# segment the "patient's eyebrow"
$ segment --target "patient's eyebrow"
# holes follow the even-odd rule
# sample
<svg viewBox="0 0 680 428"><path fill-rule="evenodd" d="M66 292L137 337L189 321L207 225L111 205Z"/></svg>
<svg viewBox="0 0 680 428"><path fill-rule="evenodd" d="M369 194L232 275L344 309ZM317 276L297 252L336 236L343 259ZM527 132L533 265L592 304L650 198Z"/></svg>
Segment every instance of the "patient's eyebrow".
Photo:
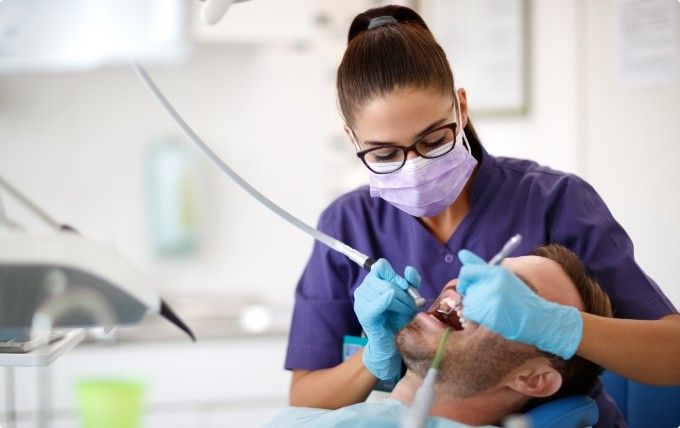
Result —
<svg viewBox="0 0 680 428"><path fill-rule="evenodd" d="M534 293L538 294L537 288L534 286L532 282L531 282L523 275L515 272L514 274L528 286Z"/></svg>

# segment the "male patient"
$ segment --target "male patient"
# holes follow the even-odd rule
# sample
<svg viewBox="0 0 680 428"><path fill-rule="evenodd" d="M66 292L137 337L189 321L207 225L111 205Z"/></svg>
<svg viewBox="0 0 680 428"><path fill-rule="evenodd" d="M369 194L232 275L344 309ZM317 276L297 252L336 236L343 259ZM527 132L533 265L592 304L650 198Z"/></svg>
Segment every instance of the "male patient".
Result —
<svg viewBox="0 0 680 428"><path fill-rule="evenodd" d="M456 279L448 283L430 309L417 315L397 336L397 346L409 370L396 386L389 399L379 403L361 403L335 410L300 408L286 408L269 426L350 426L397 425L431 364L442 334L448 325L454 328L449 337L435 387L435 397L428 426L455 427L470 425L499 425L507 415L522 412L542 402L574 394L586 394L594 385L601 371L600 367L577 356L568 360L540 351L532 346L508 340L477 324L463 321L464 330L455 312L447 316L436 311L442 299L449 298L459 303L461 298L455 291ZM502 265L512 271L540 296L550 301L575 307L582 311L601 316L611 316L611 306L608 298L595 281L588 277L583 266L575 255L563 246L549 245L538 248L533 255L506 259Z"/></svg>

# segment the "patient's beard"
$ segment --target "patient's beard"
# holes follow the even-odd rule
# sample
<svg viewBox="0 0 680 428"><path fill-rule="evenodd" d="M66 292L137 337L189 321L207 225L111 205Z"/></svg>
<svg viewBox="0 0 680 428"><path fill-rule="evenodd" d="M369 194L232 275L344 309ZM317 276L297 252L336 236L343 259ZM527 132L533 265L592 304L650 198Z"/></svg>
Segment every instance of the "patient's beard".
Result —
<svg viewBox="0 0 680 428"><path fill-rule="evenodd" d="M398 332L396 340L397 347L408 369L418 375L419 377L424 378L431 365L435 355L438 343L434 343L440 338L435 338L428 334L423 330L418 318L416 317L405 327Z"/></svg>
<svg viewBox="0 0 680 428"><path fill-rule="evenodd" d="M537 351L530 346L507 340L479 326L471 335L460 341L453 334L449 338L439 371L436 386L438 394L446 394L454 398L469 398L499 384L504 377L525 361L538 355ZM431 366L438 342L438 338L426 337L425 331L419 329L416 323L412 323L398 333L397 346L409 370L423 377Z"/></svg>
<svg viewBox="0 0 680 428"><path fill-rule="evenodd" d="M466 348L455 346L448 347L443 358L437 383L440 391L444 393L463 398L471 397L499 384L506 375L526 361L537 356L536 350L528 346L507 340L498 335L487 331Z"/></svg>

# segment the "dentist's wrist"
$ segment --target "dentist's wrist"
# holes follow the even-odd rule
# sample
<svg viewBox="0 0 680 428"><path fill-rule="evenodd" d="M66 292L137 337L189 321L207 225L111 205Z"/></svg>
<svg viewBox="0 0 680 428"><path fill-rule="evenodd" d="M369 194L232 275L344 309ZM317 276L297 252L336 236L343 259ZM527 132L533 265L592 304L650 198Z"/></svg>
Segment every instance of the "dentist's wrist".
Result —
<svg viewBox="0 0 680 428"><path fill-rule="evenodd" d="M544 351L552 353L566 359L570 359L575 355L581 341L583 333L583 319L579 310L573 307L554 303L551 303L552 310L548 311L542 319L536 321L544 323L545 328L535 346Z"/></svg>
<svg viewBox="0 0 680 428"><path fill-rule="evenodd" d="M395 350L386 352L383 350L377 351L372 349L370 339L365 347L362 358L365 366L375 377L381 380L391 380L396 378L401 372L401 355Z"/></svg>

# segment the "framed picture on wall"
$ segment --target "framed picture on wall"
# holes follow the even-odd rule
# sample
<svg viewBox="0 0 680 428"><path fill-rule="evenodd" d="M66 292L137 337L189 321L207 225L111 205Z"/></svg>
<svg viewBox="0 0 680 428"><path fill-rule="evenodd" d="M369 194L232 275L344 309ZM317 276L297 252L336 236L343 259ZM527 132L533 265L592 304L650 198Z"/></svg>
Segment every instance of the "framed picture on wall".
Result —
<svg viewBox="0 0 680 428"><path fill-rule="evenodd" d="M423 0L418 3L420 11L437 39L443 47L452 66L457 87L464 87L467 91L472 113L478 116L525 114L529 108L529 6L527 0Z"/></svg>

